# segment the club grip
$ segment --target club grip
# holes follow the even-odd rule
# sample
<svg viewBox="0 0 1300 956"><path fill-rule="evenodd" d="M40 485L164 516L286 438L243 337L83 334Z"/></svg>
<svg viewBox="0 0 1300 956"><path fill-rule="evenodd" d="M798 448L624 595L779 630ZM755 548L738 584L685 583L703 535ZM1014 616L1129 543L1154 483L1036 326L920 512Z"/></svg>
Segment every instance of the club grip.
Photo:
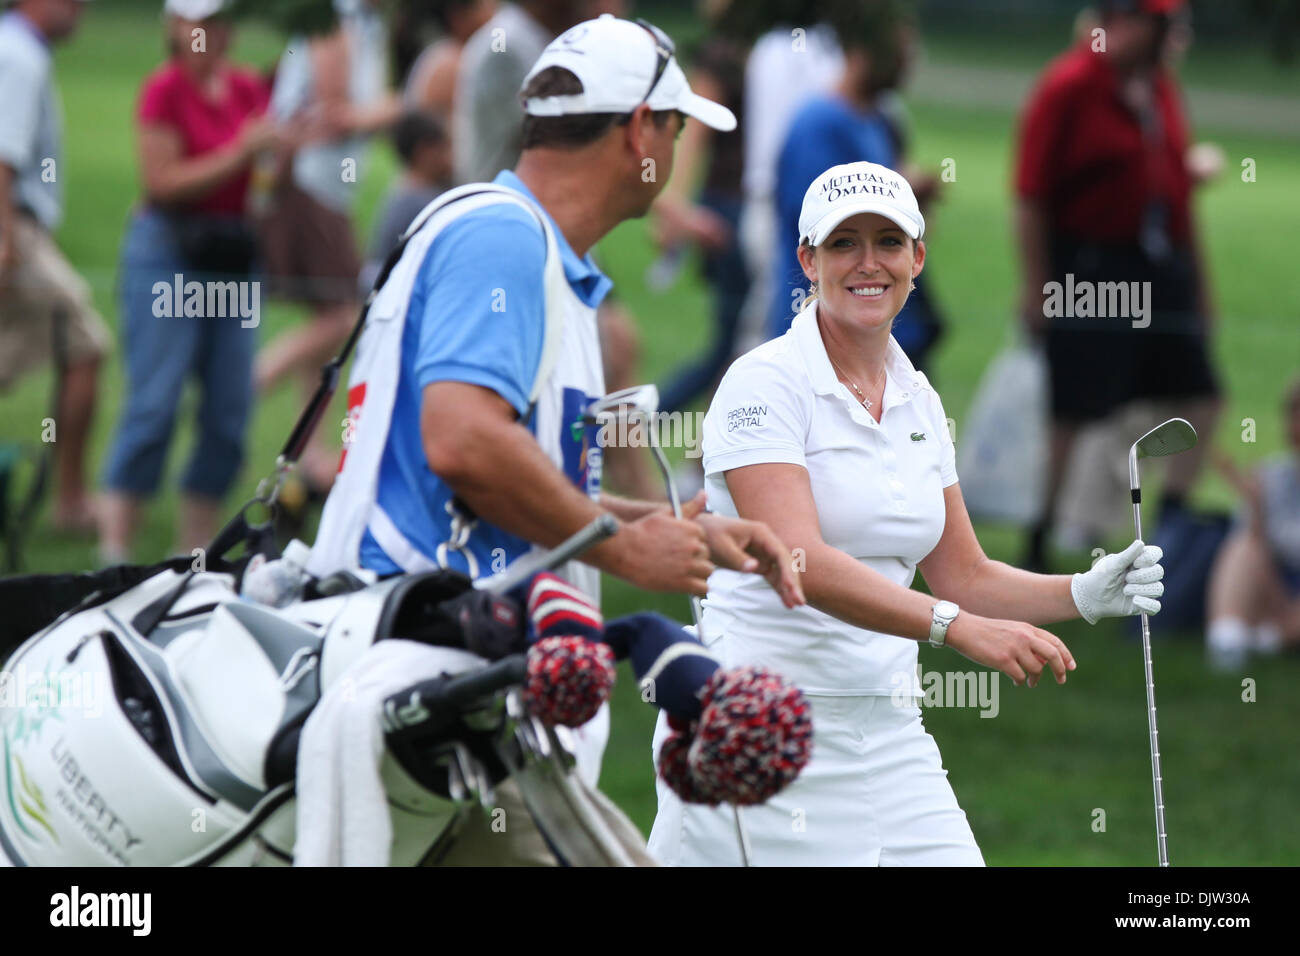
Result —
<svg viewBox="0 0 1300 956"><path fill-rule="evenodd" d="M527 654L512 655L469 673L453 677L442 676L423 681L386 698L382 707L384 731L389 734L435 734L449 728L477 701L507 687L524 683L527 677Z"/></svg>

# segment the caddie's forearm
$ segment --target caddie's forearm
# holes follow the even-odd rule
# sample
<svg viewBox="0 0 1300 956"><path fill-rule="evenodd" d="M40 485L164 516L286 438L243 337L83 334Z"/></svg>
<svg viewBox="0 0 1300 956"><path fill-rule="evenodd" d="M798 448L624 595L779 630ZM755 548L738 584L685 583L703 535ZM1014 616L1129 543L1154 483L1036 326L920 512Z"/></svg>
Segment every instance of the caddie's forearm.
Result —
<svg viewBox="0 0 1300 956"><path fill-rule="evenodd" d="M603 513L600 506L578 490L550 460L527 429L515 422L498 422L476 429L472 436L462 436L453 456L440 449L430 454L430 466L480 518L515 535L547 547L553 547Z"/></svg>
<svg viewBox="0 0 1300 956"><path fill-rule="evenodd" d="M953 601L964 609L984 617L1022 621L1038 626L1079 618L1079 613L1071 594L1071 575L1051 575L1037 574L988 558L968 577L957 593L945 593L939 596Z"/></svg>
<svg viewBox="0 0 1300 956"><path fill-rule="evenodd" d="M430 457L431 467L480 518L515 535L548 548L556 546L606 511L581 491L552 463L527 429L515 422L499 422L478 430L470 440L458 442L460 449L454 457ZM626 539L617 534L587 551L579 559L610 574L621 575L630 562L626 553Z"/></svg>

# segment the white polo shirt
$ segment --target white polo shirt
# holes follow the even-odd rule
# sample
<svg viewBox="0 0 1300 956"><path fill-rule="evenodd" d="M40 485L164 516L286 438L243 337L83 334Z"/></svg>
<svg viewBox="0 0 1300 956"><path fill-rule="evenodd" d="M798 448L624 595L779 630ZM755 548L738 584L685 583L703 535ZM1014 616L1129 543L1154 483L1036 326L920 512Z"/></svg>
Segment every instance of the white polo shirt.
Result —
<svg viewBox="0 0 1300 956"><path fill-rule="evenodd" d="M807 469L824 540L897 584L911 586L917 564L938 544L946 523L943 489L957 482L954 452L941 399L891 336L887 358L882 418L878 423L837 378L821 341L815 301L796 316L789 331L737 359L723 378L704 421L703 454L709 511L731 516L738 514L723 477L727 470L762 463L791 463ZM789 611L761 577L719 569L710 578L704 621L706 643L717 644L727 666L762 663L794 681L807 693L846 696L921 694L916 681L918 641L855 627L809 606Z"/></svg>

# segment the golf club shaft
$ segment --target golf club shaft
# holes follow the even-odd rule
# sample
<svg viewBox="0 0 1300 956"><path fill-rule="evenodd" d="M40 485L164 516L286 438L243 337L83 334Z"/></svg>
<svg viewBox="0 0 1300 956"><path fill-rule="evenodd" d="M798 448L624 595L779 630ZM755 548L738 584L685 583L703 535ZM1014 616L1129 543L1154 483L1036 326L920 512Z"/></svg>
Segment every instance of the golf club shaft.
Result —
<svg viewBox="0 0 1300 956"><path fill-rule="evenodd" d="M659 468L663 476L673 514L678 518L682 518L681 502L666 457L658 444L652 442L652 450ZM690 600L691 611L698 638L703 642L704 638L702 623L702 609L698 597L692 596Z"/></svg>
<svg viewBox="0 0 1300 956"><path fill-rule="evenodd" d="M1154 692L1153 667L1148 614L1141 612L1141 621L1148 720L1158 847L1158 862L1161 867L1169 866L1165 824L1162 779L1158 738L1156 706ZM1140 499L1133 502L1135 537L1140 540L1142 536Z"/></svg>
<svg viewBox="0 0 1300 956"><path fill-rule="evenodd" d="M617 521L607 513L595 519L556 547L548 551L530 553L517 560L506 569L490 577L477 579L474 583L474 588L502 594L541 571L550 571L575 558L593 546L617 532Z"/></svg>
<svg viewBox="0 0 1300 956"><path fill-rule="evenodd" d="M680 519L682 515L681 504L667 459L657 442L652 438L651 447L663 477L674 516ZM734 824L743 867L751 866L751 851L749 838L743 823L739 807L732 804ZM703 643L704 633L702 623L702 608L698 598L693 595L690 599L691 612L696 629L696 636Z"/></svg>

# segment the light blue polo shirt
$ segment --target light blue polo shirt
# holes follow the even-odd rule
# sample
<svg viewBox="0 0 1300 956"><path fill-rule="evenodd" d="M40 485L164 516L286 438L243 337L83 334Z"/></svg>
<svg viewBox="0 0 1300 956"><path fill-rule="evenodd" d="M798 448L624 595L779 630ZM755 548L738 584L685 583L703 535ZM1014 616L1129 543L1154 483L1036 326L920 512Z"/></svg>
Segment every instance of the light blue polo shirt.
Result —
<svg viewBox="0 0 1300 956"><path fill-rule="evenodd" d="M521 417L528 411L528 397L541 357L544 328L544 275L546 243L538 221L529 211L512 203L498 203L469 212L449 224L432 242L417 276L404 328L397 395L379 473L378 502L411 544L432 561L438 545L449 539L451 520L445 508L453 496L449 487L430 470L421 440L420 423L423 388L436 381L452 381L488 387L507 400ZM569 285L582 302L596 308L613 285L588 255L579 258L547 213ZM531 548L527 541L480 521L469 545L482 573L492 572L494 553L508 564ZM360 548L360 564L383 575L401 571L366 530ZM536 204L536 199L513 171L502 171L493 182L514 189ZM450 568L469 573L465 555L448 551Z"/></svg>

